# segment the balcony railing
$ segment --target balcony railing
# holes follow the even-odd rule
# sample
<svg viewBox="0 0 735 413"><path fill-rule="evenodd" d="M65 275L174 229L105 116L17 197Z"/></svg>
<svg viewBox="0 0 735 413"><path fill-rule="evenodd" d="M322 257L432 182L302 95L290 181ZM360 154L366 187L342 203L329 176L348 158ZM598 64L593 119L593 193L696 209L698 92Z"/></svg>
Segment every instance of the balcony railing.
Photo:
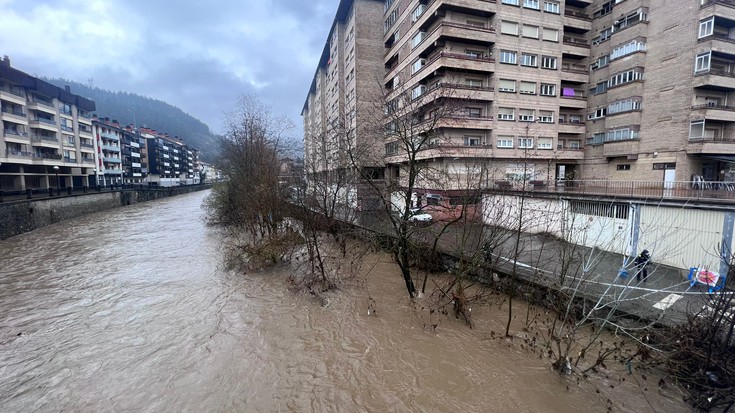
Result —
<svg viewBox="0 0 735 413"><path fill-rule="evenodd" d="M588 74L589 70L587 66L583 65L568 63L562 63L561 66L561 70L566 72L570 72L584 74Z"/></svg>
<svg viewBox="0 0 735 413"><path fill-rule="evenodd" d="M28 137L29 135L27 132L14 130L12 129L4 129L3 132L6 135L15 135L23 137Z"/></svg>
<svg viewBox="0 0 735 413"><path fill-rule="evenodd" d="M10 149L6 149L6 157L32 158L33 154L30 152L14 150Z"/></svg>
<svg viewBox="0 0 735 413"><path fill-rule="evenodd" d="M563 181L552 182L547 185L539 186L541 191L613 196L618 197L652 198L669 199L711 199L735 201L735 182L703 181L678 181L674 182L654 181L623 181L601 180L561 180ZM501 185L495 184L492 189L515 192L528 191L537 187L528 181L523 186L523 181L497 181L505 184Z"/></svg>
<svg viewBox="0 0 735 413"><path fill-rule="evenodd" d="M45 101L38 99L31 99L29 103L34 103L51 108L54 108L53 104L50 102Z"/></svg>
<svg viewBox="0 0 735 413"><path fill-rule="evenodd" d="M24 97L24 95L22 91L14 90L11 89L6 87L0 87L0 91L6 92L20 97Z"/></svg>
<svg viewBox="0 0 735 413"><path fill-rule="evenodd" d="M712 68L710 68L712 69L699 71L694 74L695 76L702 75L715 75L729 77L735 77L735 71L726 69Z"/></svg>
<svg viewBox="0 0 735 413"><path fill-rule="evenodd" d="M48 159L59 160L63 159L61 154L53 153L35 153L34 155L33 153L33 158L42 159Z"/></svg>
<svg viewBox="0 0 735 413"><path fill-rule="evenodd" d="M34 142L47 142L58 143L58 137L39 135L34 135L31 140Z"/></svg>
<svg viewBox="0 0 735 413"><path fill-rule="evenodd" d="M563 36L563 42L564 44L576 46L581 47L590 48L590 45L588 41L582 38L580 38L569 36Z"/></svg>
<svg viewBox="0 0 735 413"><path fill-rule="evenodd" d="M56 121L51 119L41 117L37 117L31 120L36 121L56 126Z"/></svg>
<svg viewBox="0 0 735 413"><path fill-rule="evenodd" d="M568 16L577 18L585 20L591 20L590 16L584 12L565 9L565 13L564 11L565 16Z"/></svg>
<svg viewBox="0 0 735 413"><path fill-rule="evenodd" d="M694 105L691 107L693 110L702 109L715 109L720 110L735 111L735 106L722 105L716 104L701 104L699 105Z"/></svg>
<svg viewBox="0 0 735 413"><path fill-rule="evenodd" d="M3 107L2 110L3 113L5 113L21 117L26 117L27 115L26 113L21 110L17 109L14 109Z"/></svg>
<svg viewBox="0 0 735 413"><path fill-rule="evenodd" d="M699 7L706 7L715 4L721 4L730 6L735 7L735 0L702 0L701 2L701 6Z"/></svg>

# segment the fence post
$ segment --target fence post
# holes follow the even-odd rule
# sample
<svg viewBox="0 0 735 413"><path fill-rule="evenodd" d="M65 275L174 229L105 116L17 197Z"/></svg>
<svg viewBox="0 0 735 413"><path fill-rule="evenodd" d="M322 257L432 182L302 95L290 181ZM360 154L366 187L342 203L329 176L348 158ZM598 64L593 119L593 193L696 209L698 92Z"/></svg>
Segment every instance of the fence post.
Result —
<svg viewBox="0 0 735 413"><path fill-rule="evenodd" d="M72 187L67 187L67 195L72 195Z"/></svg>
<svg viewBox="0 0 735 413"><path fill-rule="evenodd" d="M32 199L32 189L27 189L26 191L27 195L27 199Z"/></svg>
<svg viewBox="0 0 735 413"><path fill-rule="evenodd" d="M51 186L49 189L49 197L53 197L54 195L54 190Z"/></svg>
<svg viewBox="0 0 735 413"><path fill-rule="evenodd" d="M0 190L0 203L3 202L4 202L4 195L2 190Z"/></svg>

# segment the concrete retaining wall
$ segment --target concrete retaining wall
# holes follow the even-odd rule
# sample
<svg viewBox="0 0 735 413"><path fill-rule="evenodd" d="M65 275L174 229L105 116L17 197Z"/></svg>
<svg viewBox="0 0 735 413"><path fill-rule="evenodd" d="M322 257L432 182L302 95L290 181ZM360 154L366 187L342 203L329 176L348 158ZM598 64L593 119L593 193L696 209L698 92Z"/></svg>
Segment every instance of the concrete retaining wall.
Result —
<svg viewBox="0 0 735 413"><path fill-rule="evenodd" d="M0 240L24 233L48 225L91 213L133 204L208 189L212 186L208 184L158 189L129 189L106 192L98 192L60 197L26 200L22 200L0 203Z"/></svg>

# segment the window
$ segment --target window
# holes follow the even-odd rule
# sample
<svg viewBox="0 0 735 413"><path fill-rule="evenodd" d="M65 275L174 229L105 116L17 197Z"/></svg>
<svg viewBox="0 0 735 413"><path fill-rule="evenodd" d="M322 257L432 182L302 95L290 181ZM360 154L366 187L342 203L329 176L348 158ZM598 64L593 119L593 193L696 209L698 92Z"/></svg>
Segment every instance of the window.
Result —
<svg viewBox="0 0 735 413"><path fill-rule="evenodd" d="M424 67L426 63L426 59L422 58L420 58L412 64L411 69L411 73L414 74L416 73Z"/></svg>
<svg viewBox="0 0 735 413"><path fill-rule="evenodd" d="M473 20L466 20L466 24L469 26L471 26L481 28L485 28L486 26L485 22L481 21Z"/></svg>
<svg viewBox="0 0 735 413"><path fill-rule="evenodd" d="M413 10L411 20L412 22L416 22L424 12L426 9L426 5L424 4L420 4Z"/></svg>
<svg viewBox="0 0 735 413"><path fill-rule="evenodd" d="M539 36L539 28L540 27L531 25L523 24L522 29L522 35L523 37L534 38L538 38Z"/></svg>
<svg viewBox="0 0 735 413"><path fill-rule="evenodd" d="M518 138L518 148L525 149L532 149L534 145L533 144L533 138L528 137L524 137L522 138Z"/></svg>
<svg viewBox="0 0 735 413"><path fill-rule="evenodd" d="M500 107L498 110L498 120L513 121L514 119L514 108Z"/></svg>
<svg viewBox="0 0 735 413"><path fill-rule="evenodd" d="M481 137L479 136L465 136L464 139L464 145L467 146L480 146L481 144Z"/></svg>
<svg viewBox="0 0 735 413"><path fill-rule="evenodd" d="M580 141L576 140L572 140L574 141L568 141L568 147L571 149L580 149Z"/></svg>
<svg viewBox="0 0 735 413"><path fill-rule="evenodd" d="M75 137L71 135L64 135L66 138L66 143L70 144L71 145L75 145Z"/></svg>
<svg viewBox="0 0 735 413"><path fill-rule="evenodd" d="M500 79L499 81L498 90L501 92L515 92L516 90L516 85L515 80L504 79Z"/></svg>
<svg viewBox="0 0 735 413"><path fill-rule="evenodd" d="M393 26L397 20L399 15L399 11L400 7L396 7L390 14L387 18L384 23L384 34L387 34L389 31ZM336 30L335 33L336 35Z"/></svg>
<svg viewBox="0 0 735 413"><path fill-rule="evenodd" d="M548 28L543 28L543 40L546 41L558 42L559 38L559 33L558 29Z"/></svg>
<svg viewBox="0 0 735 413"><path fill-rule="evenodd" d="M617 0L610 0L602 5L602 8L594 12L594 18L598 18L608 14L611 13L613 8L614 4L616 4Z"/></svg>
<svg viewBox="0 0 735 413"><path fill-rule="evenodd" d="M629 164L618 164L616 168L619 171L628 171L631 169L631 165Z"/></svg>
<svg viewBox="0 0 735 413"><path fill-rule="evenodd" d="M511 64L516 64L517 60L517 53L514 51L501 50L500 53L500 57L499 61L502 63Z"/></svg>
<svg viewBox="0 0 735 413"><path fill-rule="evenodd" d="M692 121L690 124L690 129L689 140L701 140L705 138L704 129L705 123L703 119L698 121Z"/></svg>
<svg viewBox="0 0 735 413"><path fill-rule="evenodd" d="M425 37L426 33L425 31L419 31L412 39L412 48L416 47L422 42Z"/></svg>
<svg viewBox="0 0 735 413"><path fill-rule="evenodd" d="M394 89L398 87L400 83L400 77L401 76L397 75L393 78L392 84L392 88Z"/></svg>
<svg viewBox="0 0 735 413"><path fill-rule="evenodd" d="M695 72L710 71L711 52L712 51L697 55L695 65Z"/></svg>
<svg viewBox="0 0 735 413"><path fill-rule="evenodd" d="M600 57L594 62L590 65L590 69L594 71L595 70L605 67L609 64L610 56L611 55L605 55Z"/></svg>
<svg viewBox="0 0 735 413"><path fill-rule="evenodd" d="M542 56L541 59L541 67L547 69L554 69L554 71L557 67L557 59L556 57L548 56Z"/></svg>
<svg viewBox="0 0 735 413"><path fill-rule="evenodd" d="M535 94L536 92L536 82L521 81L520 84L519 92L525 94Z"/></svg>
<svg viewBox="0 0 735 413"><path fill-rule="evenodd" d="M482 116L482 110L481 108L467 107L465 109L468 117L479 118Z"/></svg>
<svg viewBox="0 0 735 413"><path fill-rule="evenodd" d="M523 7L525 8L529 8L539 10L540 6L539 4L539 0L524 0Z"/></svg>
<svg viewBox="0 0 735 413"><path fill-rule="evenodd" d="M550 1L544 1L544 11L550 13L559 14L560 12L560 8L559 3Z"/></svg>
<svg viewBox="0 0 735 413"><path fill-rule="evenodd" d="M499 135L497 139L497 148L513 148L513 140L514 140L513 136L501 135Z"/></svg>
<svg viewBox="0 0 735 413"><path fill-rule="evenodd" d="M607 112L607 108L603 107L604 108L597 108L595 111L588 114L587 117L588 120L597 119L605 117Z"/></svg>
<svg viewBox="0 0 735 413"><path fill-rule="evenodd" d="M703 38L709 36L711 36L714 32L714 17L712 17L706 20L700 21L699 26L699 33L698 38Z"/></svg>
<svg viewBox="0 0 735 413"><path fill-rule="evenodd" d="M506 21L501 21L501 33L504 34L514 35L517 36L518 34L518 23L514 22Z"/></svg>
<svg viewBox="0 0 735 413"><path fill-rule="evenodd" d="M519 118L518 116L519 121L529 122L533 122L535 119L535 110L533 109L520 109L519 112Z"/></svg>
<svg viewBox="0 0 735 413"><path fill-rule="evenodd" d="M412 99L416 99L421 96L426 92L426 86L424 85L420 85L412 89Z"/></svg>
<svg viewBox="0 0 735 413"><path fill-rule="evenodd" d="M71 105L67 103L60 103L59 106L59 110L61 114L69 115L73 114L72 113Z"/></svg>
<svg viewBox="0 0 735 413"><path fill-rule="evenodd" d="M552 111L540 110L539 113L538 121L541 123L553 123L554 116L554 112Z"/></svg>
<svg viewBox="0 0 735 413"><path fill-rule="evenodd" d="M537 147L538 149L549 150L553 149L553 138L547 137L539 137L537 140Z"/></svg>
<svg viewBox="0 0 735 413"><path fill-rule="evenodd" d="M555 89L556 85L552 84L548 84L542 83L539 90L540 91L540 95L547 96L556 96Z"/></svg>
<svg viewBox="0 0 735 413"><path fill-rule="evenodd" d="M520 0L502 0L502 4L505 4L519 6L520 4Z"/></svg>
<svg viewBox="0 0 735 413"><path fill-rule="evenodd" d="M592 137L588 139L587 143L593 145L601 144L604 143L606 134L604 133L606 132L601 132L599 133L595 133ZM570 149L571 147L571 142L570 144Z"/></svg>
<svg viewBox="0 0 735 413"><path fill-rule="evenodd" d="M608 105L607 110L607 114L611 115L613 114L637 110L641 110L641 102L640 98L636 98L632 99L628 99L614 102Z"/></svg>
<svg viewBox="0 0 735 413"><path fill-rule="evenodd" d="M639 80L643 80L643 74L642 69L633 69L613 75L608 82L608 89L617 86Z"/></svg>
<svg viewBox="0 0 735 413"><path fill-rule="evenodd" d="M482 79L470 78L465 78L465 86L473 88L481 88L483 87L483 83Z"/></svg>
<svg viewBox="0 0 735 413"><path fill-rule="evenodd" d="M537 67L537 60L538 56L534 54L529 54L523 53L521 57L521 65L524 66Z"/></svg>
<svg viewBox="0 0 735 413"><path fill-rule="evenodd" d="M634 40L634 41L628 43L614 48L612 52L609 56L610 60L616 59L639 51L646 51L646 44L641 41Z"/></svg>
<svg viewBox="0 0 735 413"><path fill-rule="evenodd" d="M630 128L626 127L626 128L613 129L608 131L605 138L605 142L622 141L627 140L638 139L638 131L634 130Z"/></svg>
<svg viewBox="0 0 735 413"><path fill-rule="evenodd" d="M467 57L476 58L482 58L484 54L483 51L482 51L467 49L466 51L465 49L465 54Z"/></svg>
<svg viewBox="0 0 735 413"><path fill-rule="evenodd" d="M591 88L590 89L590 93L594 95L605 93L607 90L608 82L600 82L595 86Z"/></svg>

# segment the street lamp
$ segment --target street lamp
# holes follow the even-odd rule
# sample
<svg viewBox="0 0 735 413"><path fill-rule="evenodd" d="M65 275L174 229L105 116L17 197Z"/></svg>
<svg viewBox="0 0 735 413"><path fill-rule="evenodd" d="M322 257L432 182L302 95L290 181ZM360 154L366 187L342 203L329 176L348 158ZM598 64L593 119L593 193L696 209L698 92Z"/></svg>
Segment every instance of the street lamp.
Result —
<svg viewBox="0 0 735 413"><path fill-rule="evenodd" d="M54 171L55 171L57 187L57 195L60 195L60 183L58 174L59 170L59 166L53 166Z"/></svg>

